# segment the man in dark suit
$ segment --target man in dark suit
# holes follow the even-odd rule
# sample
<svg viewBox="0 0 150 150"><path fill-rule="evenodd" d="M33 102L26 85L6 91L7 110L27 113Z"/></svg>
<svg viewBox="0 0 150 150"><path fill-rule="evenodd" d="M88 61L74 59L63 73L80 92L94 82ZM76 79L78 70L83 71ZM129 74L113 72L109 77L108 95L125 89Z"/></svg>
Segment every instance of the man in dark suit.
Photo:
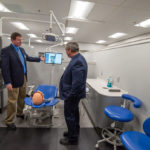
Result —
<svg viewBox="0 0 150 150"><path fill-rule="evenodd" d="M70 56L71 60L65 71L62 76L60 82L59 88L60 98L64 100L64 114L68 130L68 131L63 134L65 138L60 139L60 143L64 145L68 145L77 144L78 142L78 138L80 130L79 119L79 105L80 99L85 98L86 94L86 88L87 68L87 64L85 59L79 52L79 47L77 43L75 42L68 42L66 46L66 52L69 58Z"/></svg>
<svg viewBox="0 0 150 150"><path fill-rule="evenodd" d="M19 33L15 32L11 34L11 39L12 43L7 47L3 48L1 54L2 61L1 65L3 78L7 89L8 89L8 97L7 112L7 116L5 120L5 122L8 128L11 129L16 129L16 125L12 122L16 114L16 116L21 118L24 119L23 111L24 105L24 99L26 96L26 86L27 72L27 68L26 61L37 62L43 61L46 58L42 57L41 58L35 57L31 57L27 55L24 49L20 47L22 43L22 35ZM17 115L16 112L16 102L17 104Z"/></svg>

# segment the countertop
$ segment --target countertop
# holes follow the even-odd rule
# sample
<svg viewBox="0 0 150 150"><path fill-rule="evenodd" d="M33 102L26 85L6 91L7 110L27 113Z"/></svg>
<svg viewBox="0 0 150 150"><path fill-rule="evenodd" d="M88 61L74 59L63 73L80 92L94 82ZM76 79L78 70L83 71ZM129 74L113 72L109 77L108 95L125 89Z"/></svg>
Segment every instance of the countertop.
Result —
<svg viewBox="0 0 150 150"><path fill-rule="evenodd" d="M98 78L96 79L87 79L87 83L100 94L105 96L116 97L121 97L122 94L127 94L127 91L125 91L113 85L111 88L107 88L107 82L105 80ZM118 89L121 91L119 92L115 92L117 91L110 92L109 89Z"/></svg>

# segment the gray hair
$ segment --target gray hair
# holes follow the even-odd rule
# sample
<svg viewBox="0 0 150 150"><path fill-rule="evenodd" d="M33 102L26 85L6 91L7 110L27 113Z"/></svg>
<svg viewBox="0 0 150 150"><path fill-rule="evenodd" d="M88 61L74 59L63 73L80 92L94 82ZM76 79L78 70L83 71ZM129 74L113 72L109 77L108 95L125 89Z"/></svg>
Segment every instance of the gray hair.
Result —
<svg viewBox="0 0 150 150"><path fill-rule="evenodd" d="M78 52L79 50L79 46L77 42L70 42L66 44L66 50L71 49L72 52Z"/></svg>

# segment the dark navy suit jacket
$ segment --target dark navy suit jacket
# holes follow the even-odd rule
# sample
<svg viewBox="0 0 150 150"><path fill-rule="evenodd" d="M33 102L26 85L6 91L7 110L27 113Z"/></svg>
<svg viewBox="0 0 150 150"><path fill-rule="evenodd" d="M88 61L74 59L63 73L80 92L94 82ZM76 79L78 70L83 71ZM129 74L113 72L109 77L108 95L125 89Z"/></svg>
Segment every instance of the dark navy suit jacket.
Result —
<svg viewBox="0 0 150 150"><path fill-rule="evenodd" d="M86 87L87 69L87 64L85 58L79 53L72 57L72 58L68 66L62 76L60 80L59 90L60 98L64 100L70 99L74 97L81 99L86 97Z"/></svg>
<svg viewBox="0 0 150 150"><path fill-rule="evenodd" d="M11 43L11 45L2 49L1 55L2 61L1 63L2 73L5 84L11 83L13 87L14 88L21 87L23 85L24 81L24 69L20 59L16 51L12 45ZM26 71L27 69L26 61L36 62L40 62L40 58L37 58L28 56L23 48L19 47L23 55L26 68ZM26 78L27 76L27 71L26 72Z"/></svg>

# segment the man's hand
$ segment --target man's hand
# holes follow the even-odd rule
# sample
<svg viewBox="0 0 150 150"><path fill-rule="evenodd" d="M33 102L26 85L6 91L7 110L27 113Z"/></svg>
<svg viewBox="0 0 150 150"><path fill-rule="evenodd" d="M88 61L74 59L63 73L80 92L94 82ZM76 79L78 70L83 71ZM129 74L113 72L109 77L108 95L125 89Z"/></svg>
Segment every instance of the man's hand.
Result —
<svg viewBox="0 0 150 150"><path fill-rule="evenodd" d="M40 57L41 61L45 61L45 57L42 56Z"/></svg>
<svg viewBox="0 0 150 150"><path fill-rule="evenodd" d="M6 84L6 89L7 87L8 91L12 91L13 90L12 85L13 84L8 84L7 86Z"/></svg>

